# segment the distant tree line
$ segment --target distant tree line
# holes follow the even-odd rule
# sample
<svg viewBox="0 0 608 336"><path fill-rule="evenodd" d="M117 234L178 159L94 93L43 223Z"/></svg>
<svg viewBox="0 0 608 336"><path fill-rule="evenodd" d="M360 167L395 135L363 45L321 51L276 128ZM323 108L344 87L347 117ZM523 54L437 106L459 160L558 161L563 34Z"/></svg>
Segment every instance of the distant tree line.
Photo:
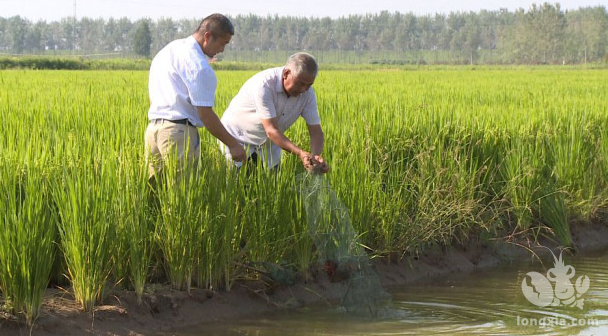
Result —
<svg viewBox="0 0 608 336"><path fill-rule="evenodd" d="M341 62L401 63L410 62L463 64L552 64L598 62L608 62L608 12L604 6L588 7L565 11L557 4L544 3L511 12L507 10L470 12L453 12L449 14L418 15L384 11L376 14L352 15L335 19L328 18L241 15L231 18L237 32L223 56L232 60L272 62L273 55L286 55L291 51L306 50L316 55L325 55L326 61ZM156 20L142 19L133 22L126 18L115 19L67 18L51 22L42 21L34 22L19 16L0 18L0 53L10 54L79 55L107 54L150 57L172 40L189 35L198 25L200 18L175 20L170 18Z"/></svg>

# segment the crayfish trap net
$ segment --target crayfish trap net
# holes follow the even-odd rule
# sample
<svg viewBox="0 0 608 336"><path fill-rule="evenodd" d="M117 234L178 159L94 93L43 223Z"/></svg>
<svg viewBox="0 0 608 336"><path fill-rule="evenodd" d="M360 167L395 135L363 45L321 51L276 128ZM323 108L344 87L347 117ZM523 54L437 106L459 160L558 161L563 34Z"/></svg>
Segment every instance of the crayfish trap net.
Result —
<svg viewBox="0 0 608 336"><path fill-rule="evenodd" d="M357 241L358 236L351 224L348 209L344 206L323 176L314 174L303 174L301 178L301 192L306 212L310 235L315 245L319 262L329 276L339 281L343 280L347 282L346 289L341 298L341 306L348 311L376 316L382 303L387 302L391 296L382 288L378 274L372 268L368 257L363 248Z"/></svg>

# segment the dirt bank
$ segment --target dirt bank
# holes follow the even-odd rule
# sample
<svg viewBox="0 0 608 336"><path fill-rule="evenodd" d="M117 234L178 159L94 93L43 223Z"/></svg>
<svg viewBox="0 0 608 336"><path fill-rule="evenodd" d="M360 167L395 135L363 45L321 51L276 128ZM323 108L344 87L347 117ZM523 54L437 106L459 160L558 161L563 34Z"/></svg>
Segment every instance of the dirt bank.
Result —
<svg viewBox="0 0 608 336"><path fill-rule="evenodd" d="M336 305L345 289L346 281L333 282L325 272L319 271L308 281L301 280L295 285L288 287L282 286L270 287L258 281L239 282L230 292L217 292L195 289L189 295L163 287L156 288L145 295L143 304L138 305L134 293L122 291L113 292L102 306L98 306L93 314L82 312L69 292L56 289L48 289L44 300L41 316L31 331L9 316L0 314L0 335L68 335L114 335L121 336L148 335L206 322L250 316L276 309L288 309L322 301ZM397 262L388 262L384 260L375 260L373 264L385 287L426 281L456 273L469 273L481 268L489 268L502 261L511 259L532 258L529 249L539 254L548 254L548 249L532 246L525 241L519 241L515 244L501 241L483 243L473 242L464 247L446 249L440 248L431 248L418 255L407 257ZM573 239L578 255L608 248L608 224L573 224ZM546 239L542 244L556 249L556 244Z"/></svg>

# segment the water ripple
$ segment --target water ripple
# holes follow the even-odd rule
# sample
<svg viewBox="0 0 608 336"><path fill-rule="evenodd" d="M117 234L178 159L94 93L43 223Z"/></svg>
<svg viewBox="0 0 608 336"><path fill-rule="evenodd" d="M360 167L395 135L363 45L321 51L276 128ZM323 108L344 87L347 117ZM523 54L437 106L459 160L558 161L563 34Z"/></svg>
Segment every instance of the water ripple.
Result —
<svg viewBox="0 0 608 336"><path fill-rule="evenodd" d="M311 308L295 312L274 314L261 319L242 321L229 325L203 325L193 332L171 335L270 335L334 336L341 335L357 336L422 335L540 335L546 336L579 335L608 335L608 252L600 255L565 261L576 269L576 276L572 280L584 275L590 277L590 289L584 296L584 309L559 306L538 308L526 300L521 289L521 283L527 272L533 271L545 274L547 270L538 264L516 263L473 274L469 276L453 277L438 283L390 288L393 301L380 309L377 318L364 318L348 314L338 309L321 309ZM587 321L596 321L598 325L588 325ZM583 325L575 325L571 322L584 322ZM548 267L552 266L550 261L544 263Z"/></svg>

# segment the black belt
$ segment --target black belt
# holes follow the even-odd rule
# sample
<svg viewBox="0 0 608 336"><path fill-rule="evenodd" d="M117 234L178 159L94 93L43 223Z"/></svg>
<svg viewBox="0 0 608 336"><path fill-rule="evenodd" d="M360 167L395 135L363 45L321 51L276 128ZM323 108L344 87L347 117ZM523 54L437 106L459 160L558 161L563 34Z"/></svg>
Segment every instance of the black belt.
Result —
<svg viewBox="0 0 608 336"><path fill-rule="evenodd" d="M188 119L183 119L173 120L158 118L160 119L152 119L151 122L152 123L156 124L166 122L164 121L173 123L186 125L190 126L195 127L192 123L190 123Z"/></svg>

